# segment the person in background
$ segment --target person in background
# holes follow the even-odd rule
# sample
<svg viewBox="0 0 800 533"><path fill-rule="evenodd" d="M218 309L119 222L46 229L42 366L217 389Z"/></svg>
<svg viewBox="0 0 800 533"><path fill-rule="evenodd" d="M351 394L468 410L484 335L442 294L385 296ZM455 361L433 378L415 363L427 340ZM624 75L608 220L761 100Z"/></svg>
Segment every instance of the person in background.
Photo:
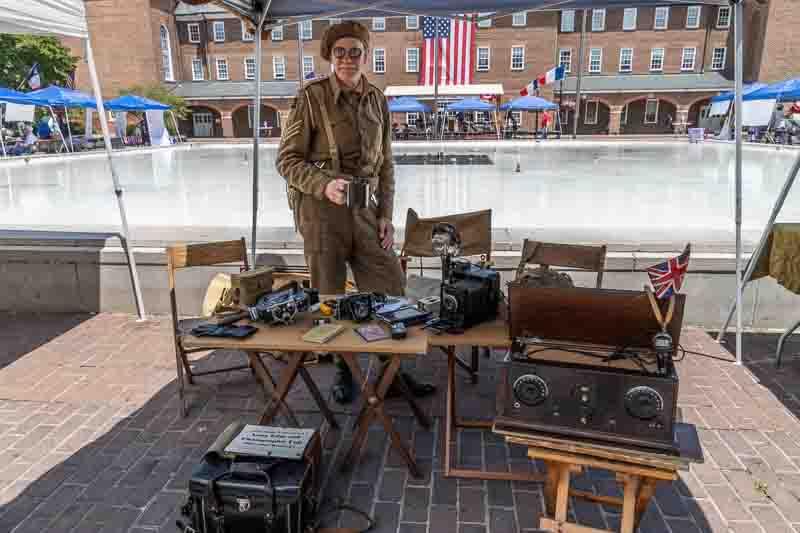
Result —
<svg viewBox="0 0 800 533"><path fill-rule="evenodd" d="M52 132L50 126L50 117L46 116L43 116L38 123L36 128L36 135L41 139L50 139L52 136Z"/></svg>
<svg viewBox="0 0 800 533"><path fill-rule="evenodd" d="M24 132L24 138L17 142L15 146L11 148L10 153L15 156L31 154L38 139L33 133L33 129L30 125L26 125Z"/></svg>
<svg viewBox="0 0 800 533"><path fill-rule="evenodd" d="M551 121L550 113L546 111L543 114L542 123L544 138L547 138Z"/></svg>

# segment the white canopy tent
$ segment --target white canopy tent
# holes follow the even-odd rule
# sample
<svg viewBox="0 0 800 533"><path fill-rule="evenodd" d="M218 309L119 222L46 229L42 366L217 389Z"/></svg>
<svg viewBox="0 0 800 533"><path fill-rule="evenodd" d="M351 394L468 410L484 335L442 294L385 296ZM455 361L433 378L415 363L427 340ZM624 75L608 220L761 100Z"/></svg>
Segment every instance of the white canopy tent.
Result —
<svg viewBox="0 0 800 533"><path fill-rule="evenodd" d="M80 38L86 41L87 60L95 99L98 111L115 194L117 199L121 220L121 236L126 242L122 244L126 252L138 315L142 320L146 317L135 260L130 245L128 224L122 190L112 155L111 140L106 119L106 115L92 50L84 0L0 0L0 33L66 36Z"/></svg>

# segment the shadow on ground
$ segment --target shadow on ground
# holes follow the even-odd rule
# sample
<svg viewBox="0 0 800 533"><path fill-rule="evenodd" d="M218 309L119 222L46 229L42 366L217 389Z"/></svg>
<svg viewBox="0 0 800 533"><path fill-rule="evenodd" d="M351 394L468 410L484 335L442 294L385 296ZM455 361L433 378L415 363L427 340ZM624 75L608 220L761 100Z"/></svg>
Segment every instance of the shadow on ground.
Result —
<svg viewBox="0 0 800 533"><path fill-rule="evenodd" d="M81 314L63 313L45 313L41 314L0 312L0 322L3 326L0 330L0 369L12 363L21 357L52 340L92 317L90 313Z"/></svg>

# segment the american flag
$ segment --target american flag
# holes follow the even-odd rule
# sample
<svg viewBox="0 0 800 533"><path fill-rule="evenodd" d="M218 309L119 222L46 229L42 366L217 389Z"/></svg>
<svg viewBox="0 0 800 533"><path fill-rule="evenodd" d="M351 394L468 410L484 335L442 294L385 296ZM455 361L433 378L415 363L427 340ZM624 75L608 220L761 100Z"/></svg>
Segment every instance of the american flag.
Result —
<svg viewBox="0 0 800 533"><path fill-rule="evenodd" d="M685 276L688 269L690 254L690 244L687 244L685 250L677 257L671 258L666 261L647 268L647 272L654 290L655 296L660 299L667 298L680 291Z"/></svg>
<svg viewBox="0 0 800 533"><path fill-rule="evenodd" d="M472 84L475 59L475 42L476 24L472 17L455 19L432 17L424 17L422 23L423 43L419 85L434 85L434 64L439 75L439 84L446 85L465 85ZM439 38L438 58L434 58L434 41L437 37L437 29Z"/></svg>

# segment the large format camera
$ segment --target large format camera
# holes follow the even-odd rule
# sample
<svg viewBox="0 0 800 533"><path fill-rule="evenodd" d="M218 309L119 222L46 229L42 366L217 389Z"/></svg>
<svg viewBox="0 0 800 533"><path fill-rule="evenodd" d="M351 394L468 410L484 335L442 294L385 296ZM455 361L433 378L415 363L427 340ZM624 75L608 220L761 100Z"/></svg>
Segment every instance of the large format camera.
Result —
<svg viewBox="0 0 800 533"><path fill-rule="evenodd" d="M495 318L500 300L500 278L499 273L482 265L475 265L463 260L453 260L461 251L461 241L457 231L452 224L440 223L435 225L432 231L432 248L442 258L442 283L440 295L440 321L452 329L464 329Z"/></svg>
<svg viewBox="0 0 800 533"><path fill-rule="evenodd" d="M303 289L298 282L293 281L280 289L266 294L260 297L255 306L247 307L251 320L264 322L268 324L289 324L293 323L298 313L308 311L311 307L319 302L319 295L317 289Z"/></svg>

